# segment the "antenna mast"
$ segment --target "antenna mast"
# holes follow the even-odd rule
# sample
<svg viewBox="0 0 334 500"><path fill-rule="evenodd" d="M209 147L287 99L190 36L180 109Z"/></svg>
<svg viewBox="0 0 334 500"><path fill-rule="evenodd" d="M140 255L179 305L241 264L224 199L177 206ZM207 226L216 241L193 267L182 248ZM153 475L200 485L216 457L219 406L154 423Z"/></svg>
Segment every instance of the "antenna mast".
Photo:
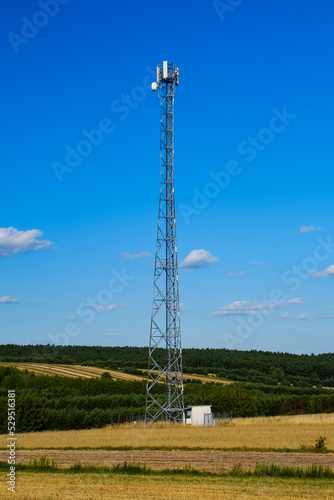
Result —
<svg viewBox="0 0 334 500"><path fill-rule="evenodd" d="M180 323L179 291L174 192L174 103L175 87L179 82L179 70L174 64L163 61L157 68L157 82L152 83L152 91L158 90L160 101L160 196L154 278L153 300L150 335L148 376L147 380L145 420L146 424L162 419L168 422L184 422L184 395L182 369L182 357ZM156 389L159 382L166 382L166 394L163 399ZM165 354L164 359L156 348L164 348Z"/></svg>

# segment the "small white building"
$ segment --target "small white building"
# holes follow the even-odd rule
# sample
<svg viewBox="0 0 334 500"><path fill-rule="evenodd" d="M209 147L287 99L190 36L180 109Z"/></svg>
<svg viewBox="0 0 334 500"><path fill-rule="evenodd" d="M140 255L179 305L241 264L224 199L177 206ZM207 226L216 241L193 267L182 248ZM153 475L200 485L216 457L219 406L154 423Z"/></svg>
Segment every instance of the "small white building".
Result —
<svg viewBox="0 0 334 500"><path fill-rule="evenodd" d="M201 406L190 406L186 408L185 413L185 423L188 424L197 426L200 425L210 426L216 424L213 418L213 414L211 410L211 405L203 405Z"/></svg>

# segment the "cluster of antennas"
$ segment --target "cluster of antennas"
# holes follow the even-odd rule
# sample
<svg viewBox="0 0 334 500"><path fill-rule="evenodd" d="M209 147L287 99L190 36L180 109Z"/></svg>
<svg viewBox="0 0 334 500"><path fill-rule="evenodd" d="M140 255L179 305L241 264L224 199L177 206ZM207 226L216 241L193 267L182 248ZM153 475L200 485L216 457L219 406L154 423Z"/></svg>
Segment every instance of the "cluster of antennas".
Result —
<svg viewBox="0 0 334 500"><path fill-rule="evenodd" d="M163 61L162 65L158 66L157 69L157 82L152 82L151 87L153 91L157 91L161 82L170 82L174 80L176 85L180 84L179 83L179 69L175 67L173 63L172 64L168 66L168 62L167 61Z"/></svg>

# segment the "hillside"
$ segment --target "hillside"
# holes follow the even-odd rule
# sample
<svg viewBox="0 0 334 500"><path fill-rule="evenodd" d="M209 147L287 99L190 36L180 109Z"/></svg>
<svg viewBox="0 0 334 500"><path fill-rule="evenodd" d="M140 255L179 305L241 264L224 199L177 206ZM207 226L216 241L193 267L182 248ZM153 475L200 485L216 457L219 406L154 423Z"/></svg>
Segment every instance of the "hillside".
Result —
<svg viewBox="0 0 334 500"><path fill-rule="evenodd" d="M120 371L111 370L104 368L90 367L79 365L53 364L23 362L0 362L0 366L6 366L16 368L23 371L27 370L36 374L66 377L91 379L92 378L100 378L102 374L108 373L112 380L117 380L140 381L146 380L146 375L143 369L141 375L127 373ZM214 376L204 376L189 374L188 373L184 379L191 381L198 381L204 383L212 383L213 381L222 384L229 384L233 381L219 379Z"/></svg>
<svg viewBox="0 0 334 500"><path fill-rule="evenodd" d="M20 433L33 431L99 428L109 424L133 421L143 417L145 410L146 381L143 376L138 380L120 379L112 378L113 371L93 369L77 366L58 365L61 377L51 370L56 367L39 364L35 370L39 367L49 375L33 373L26 368L30 364L26 364L19 370L10 366L0 366L0 433L6 433L8 390L16 390L16 406L17 428ZM212 382L203 384L198 380L190 380L185 378L185 405L211 405L214 414L231 413L235 416L245 417L319 413L334 413L334 390L321 387L298 387L282 384L270 385L242 382L225 384L211 378ZM154 396L162 405L166 397L166 388L163 382L155 385ZM117 376L127 376L116 371Z"/></svg>
<svg viewBox="0 0 334 500"><path fill-rule="evenodd" d="M285 353L258 351L242 351L222 349L189 349L183 349L183 370L186 378L189 378L187 374L203 375L214 374L218 377L224 379L273 385L282 384L292 384L299 387L307 387L321 385L327 387L334 387L334 353L314 355L300 355ZM0 346L0 362L30 363L39 364L82 365L114 371L119 370L135 375L141 376L140 370L147 370L148 352L148 347L110 347L92 346L18 345L9 344ZM159 362L164 363L164 349L157 349L156 354Z"/></svg>

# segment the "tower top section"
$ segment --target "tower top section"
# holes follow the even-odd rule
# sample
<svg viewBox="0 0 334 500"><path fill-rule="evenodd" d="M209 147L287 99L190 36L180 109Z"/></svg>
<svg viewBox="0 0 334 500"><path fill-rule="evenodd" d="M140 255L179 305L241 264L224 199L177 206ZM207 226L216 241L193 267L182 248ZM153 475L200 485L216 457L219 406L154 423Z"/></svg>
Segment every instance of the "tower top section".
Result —
<svg viewBox="0 0 334 500"><path fill-rule="evenodd" d="M174 62L170 63L167 61L163 61L157 68L157 82L153 82L151 86L153 91L157 90L162 82L165 83L175 83L175 85L179 85L179 68L174 66Z"/></svg>

